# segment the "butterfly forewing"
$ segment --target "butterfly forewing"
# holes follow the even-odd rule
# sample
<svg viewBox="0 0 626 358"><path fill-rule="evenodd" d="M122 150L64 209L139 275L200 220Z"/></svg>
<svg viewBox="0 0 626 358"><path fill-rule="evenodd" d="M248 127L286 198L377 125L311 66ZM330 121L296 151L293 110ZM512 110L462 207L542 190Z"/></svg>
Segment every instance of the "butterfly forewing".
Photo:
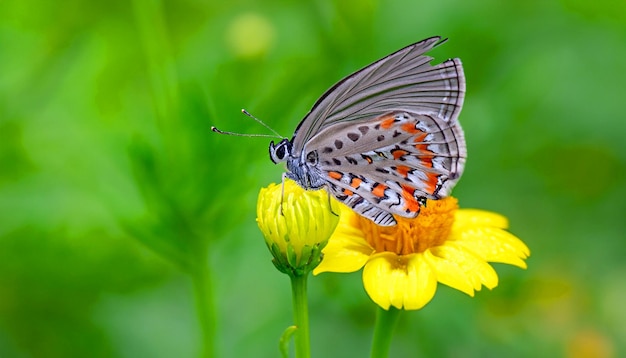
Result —
<svg viewBox="0 0 626 358"><path fill-rule="evenodd" d="M457 68L461 66L459 60L449 60L436 67L432 67L427 63L420 66L413 71L409 71L399 74L390 81L386 81L364 88L359 92L354 94L352 101L336 107L334 111L321 127L345 119L357 119L361 116L375 116L393 110L410 110L422 113L434 115L445 120L454 120L463 100L462 94L459 90L458 73Z"/></svg>
<svg viewBox="0 0 626 358"><path fill-rule="evenodd" d="M293 141L295 151L301 150L309 139L325 128L332 125L365 118L373 118L392 111L403 110L434 115L448 121L456 120L464 100L465 84L461 63L458 59L449 60L435 66L429 65L432 58L423 54L439 43L440 37L434 37L406 47L376 62L345 78L330 89L320 98L297 128Z"/></svg>

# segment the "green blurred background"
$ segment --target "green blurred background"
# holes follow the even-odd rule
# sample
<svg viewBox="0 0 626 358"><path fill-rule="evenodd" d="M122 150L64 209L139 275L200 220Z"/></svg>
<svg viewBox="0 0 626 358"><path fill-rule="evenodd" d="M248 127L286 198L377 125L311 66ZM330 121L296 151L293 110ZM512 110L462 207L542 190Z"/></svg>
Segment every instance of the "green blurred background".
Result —
<svg viewBox="0 0 626 358"><path fill-rule="evenodd" d="M509 1L312 1L113 1L109 2L6 0L0 2L0 357L197 357L207 351L204 337L214 335L219 357L277 357L277 337L291 322L289 279L275 270L255 222L255 199L259 188L280 180L282 168L271 164L267 154L268 140L219 136L210 132L210 125L247 133L267 132L239 112L243 106L283 134L288 136L319 95L343 76L403 46L437 34L451 39L433 52L438 61L459 56L465 64L468 92L461 118L470 151L466 171L455 192L462 206L498 211L510 218L512 231L532 248L528 271L496 264L501 283L495 290L478 292L475 299L441 285L433 301L423 309L403 314L392 346L392 357L626 357L626 117L626 2L613 0ZM310 280L313 357L367 356L375 310L363 290L359 273L346 275L325 274Z"/></svg>

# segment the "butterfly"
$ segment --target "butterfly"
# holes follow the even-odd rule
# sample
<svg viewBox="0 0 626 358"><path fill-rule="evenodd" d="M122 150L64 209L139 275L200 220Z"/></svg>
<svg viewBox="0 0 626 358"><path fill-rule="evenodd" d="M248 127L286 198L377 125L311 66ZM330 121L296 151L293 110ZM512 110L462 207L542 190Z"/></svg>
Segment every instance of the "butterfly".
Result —
<svg viewBox="0 0 626 358"><path fill-rule="evenodd" d="M396 224L393 215L410 218L416 217L427 200L447 197L463 172L467 153L463 131L457 119L463 104L466 86L462 65L459 59L450 59L436 65L431 65L432 58L424 54L447 40L436 37L432 37L403 48L342 79L323 94L297 127L292 138L269 144L270 159L275 163L286 162L287 176L304 188L314 190L323 188L354 211L381 226L392 226Z"/></svg>

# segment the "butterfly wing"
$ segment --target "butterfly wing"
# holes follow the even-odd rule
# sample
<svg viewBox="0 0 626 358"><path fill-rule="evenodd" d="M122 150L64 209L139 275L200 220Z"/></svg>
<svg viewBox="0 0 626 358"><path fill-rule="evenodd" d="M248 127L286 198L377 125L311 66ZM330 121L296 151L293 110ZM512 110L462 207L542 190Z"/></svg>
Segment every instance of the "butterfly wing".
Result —
<svg viewBox="0 0 626 358"><path fill-rule="evenodd" d="M299 125L294 134L288 167L297 171L291 176L307 188L311 182L326 183L330 193L348 205L356 212L372 220L379 225L395 225L393 214L409 217L417 217L423 198L437 199L448 194L462 172L466 155L463 134L457 119L463 103L465 91L465 78L460 60L452 59L436 65L431 65L432 58L423 54L442 42L439 37L432 37L404 48L348 76L326 91Z"/></svg>
<svg viewBox="0 0 626 358"><path fill-rule="evenodd" d="M395 224L391 213L405 217L416 217L421 207L420 200L425 198L436 199L447 196L463 171L466 155L464 137L458 122L451 123L434 116L405 112L393 112L367 121L360 121L337 124L324 130L310 142L312 147L319 147L317 167L327 176L330 192L358 213L371 219L379 225L391 225ZM322 140L329 137L333 137L332 141Z"/></svg>
<svg viewBox="0 0 626 358"><path fill-rule="evenodd" d="M452 59L434 66L430 64L432 58L423 54L442 43L439 37L432 37L399 50L348 76L326 91L299 125L294 135L293 141L294 155L300 155L311 138L327 128L336 124L375 118L381 115L395 111L404 111L435 116L447 122L455 122L463 104L465 89L465 80L460 60Z"/></svg>

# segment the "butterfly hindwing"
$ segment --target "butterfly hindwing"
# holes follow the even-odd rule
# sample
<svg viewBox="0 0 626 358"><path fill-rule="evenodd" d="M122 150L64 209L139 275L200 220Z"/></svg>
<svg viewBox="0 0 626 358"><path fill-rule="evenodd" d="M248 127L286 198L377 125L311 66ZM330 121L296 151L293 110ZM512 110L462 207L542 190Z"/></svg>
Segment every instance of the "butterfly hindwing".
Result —
<svg viewBox="0 0 626 358"><path fill-rule="evenodd" d="M374 205L371 201L356 193L354 188L339 180L333 180L331 179L328 184L327 187L329 191L335 198L351 208L355 212L371 220L378 225L383 226L391 226L396 224L396 221L393 216L385 206L381 207L378 205ZM336 172L330 175L337 175ZM354 182L354 178L350 180Z"/></svg>
<svg viewBox="0 0 626 358"><path fill-rule="evenodd" d="M384 183L399 193L412 191L416 197L424 197L436 199L446 195L462 173L466 154L462 131L457 125L442 121L434 117L403 112L393 112L366 122L337 125L326 130L334 134L325 136L324 130L318 138L331 138L324 141L311 141L311 147L317 146L319 168L327 172L348 172L376 183Z"/></svg>
<svg viewBox="0 0 626 358"><path fill-rule="evenodd" d="M371 220L378 225L383 226L391 226L397 224L391 213L400 214L400 208L403 203L401 198L396 192L391 190L387 184L373 182L364 177L358 177L351 174L332 171L328 173L328 188L330 193L357 213ZM410 213L411 217L417 216L419 209L414 214ZM406 212L402 211L403 216L407 216Z"/></svg>

